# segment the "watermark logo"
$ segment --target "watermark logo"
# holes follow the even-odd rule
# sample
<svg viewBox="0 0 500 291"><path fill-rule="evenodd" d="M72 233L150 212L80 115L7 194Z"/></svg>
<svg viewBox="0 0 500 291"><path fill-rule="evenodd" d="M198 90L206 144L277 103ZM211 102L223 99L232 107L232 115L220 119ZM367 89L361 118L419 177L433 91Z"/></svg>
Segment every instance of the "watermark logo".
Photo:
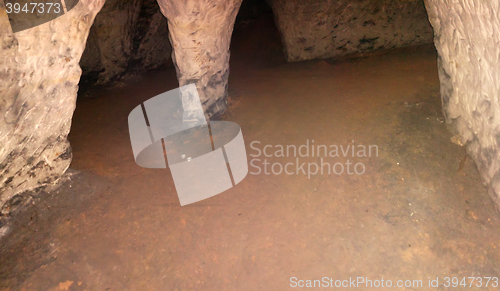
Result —
<svg viewBox="0 0 500 291"><path fill-rule="evenodd" d="M135 161L139 166L147 168L170 168L181 206L196 202L224 192L242 181L248 173L248 164L243 136L240 128L236 123L220 121L207 122L195 85L191 84L161 94L146 101L132 110L128 118L130 137Z"/></svg>
<svg viewBox="0 0 500 291"><path fill-rule="evenodd" d="M29 29L53 20L63 15L72 9L78 4L79 0L4 0L5 7L13 33Z"/></svg>
<svg viewBox="0 0 500 291"><path fill-rule="evenodd" d="M290 175L305 175L309 179L314 175L363 175L366 170L365 164L361 160L367 158L378 157L379 150L377 145L370 145L356 144L354 140L349 144L345 145L333 145L315 144L314 140L307 139L305 143L299 146L293 145L264 145L259 141L253 141L249 144L252 150L250 164L251 169L250 174L255 175L263 174L268 175L279 175L283 174ZM339 159L346 160L340 163Z"/></svg>

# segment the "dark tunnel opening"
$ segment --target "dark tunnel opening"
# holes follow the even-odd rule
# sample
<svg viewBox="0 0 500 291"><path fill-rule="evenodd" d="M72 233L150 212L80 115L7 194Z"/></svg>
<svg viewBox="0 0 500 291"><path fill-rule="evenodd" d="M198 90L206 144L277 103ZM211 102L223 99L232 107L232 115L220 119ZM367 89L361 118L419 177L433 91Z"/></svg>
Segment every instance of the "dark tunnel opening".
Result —
<svg viewBox="0 0 500 291"><path fill-rule="evenodd" d="M231 43L231 69L233 72L241 70L247 70L253 67L262 67L275 65L286 62L285 58L280 33L276 25L273 11L267 1L263 0L244 0L241 5L240 9L235 22Z"/></svg>
<svg viewBox="0 0 500 291"><path fill-rule="evenodd" d="M97 15L90 30L85 49L80 62L82 73L80 81L79 98L84 98L90 90L95 89L118 82L126 76L137 76L152 70L159 70L173 68L171 56L171 46L169 41L167 19L161 14L157 0L142 0L138 1L128 0L121 1L111 0L105 2L104 6Z"/></svg>

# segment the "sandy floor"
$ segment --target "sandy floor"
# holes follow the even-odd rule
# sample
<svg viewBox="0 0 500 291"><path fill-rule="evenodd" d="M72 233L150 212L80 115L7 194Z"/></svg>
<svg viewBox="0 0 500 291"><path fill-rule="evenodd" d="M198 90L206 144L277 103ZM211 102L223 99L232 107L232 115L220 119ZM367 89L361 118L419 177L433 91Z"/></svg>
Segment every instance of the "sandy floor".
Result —
<svg viewBox="0 0 500 291"><path fill-rule="evenodd" d="M225 119L239 123L243 132L248 154L255 154L249 143L260 140L260 150L265 145L302 145L308 141L320 145L378 145L378 157L326 157L324 162L364 164L364 174L315 174L250 175L237 186L219 195L192 205L180 207L170 171L139 168L134 162L128 134L127 117L130 111L141 102L177 86L175 71L171 69L125 80L122 86L96 91L78 102L70 137L74 152L72 168L79 171L55 193L42 195L40 202L13 220L14 230L0 242L0 290L288 290L303 280L348 280L363 276L375 284L391 280L393 287L400 280L421 280L422 288L404 287L397 290L430 290L429 281L439 279L437 290L445 290L446 277L484 277L500 276L500 221L473 163L465 157L465 149L452 143L441 113L435 51L404 52L343 62L319 61L284 63L276 34L260 35L252 28L238 27L234 40L230 86L231 106ZM296 163L296 157L262 157L272 164ZM497 290L492 279L488 288L474 287L479 283L466 278L467 290ZM300 163L320 163L319 157L300 157ZM367 284L358 284L359 290L371 290ZM243 39L244 32L252 36Z"/></svg>

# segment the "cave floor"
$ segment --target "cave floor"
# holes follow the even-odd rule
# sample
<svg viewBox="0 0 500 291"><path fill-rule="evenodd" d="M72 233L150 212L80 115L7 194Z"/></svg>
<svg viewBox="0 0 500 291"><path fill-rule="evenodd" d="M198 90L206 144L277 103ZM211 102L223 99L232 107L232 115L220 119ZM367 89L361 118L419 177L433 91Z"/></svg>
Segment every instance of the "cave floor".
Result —
<svg viewBox="0 0 500 291"><path fill-rule="evenodd" d="M293 175L250 174L235 187L209 199L180 208L170 171L140 168L134 163L128 133L127 118L130 111L143 101L177 86L174 68L123 80L120 86L95 90L78 102L70 136L74 156L71 168L78 171L54 193L41 195L40 202L13 218L11 233L2 239L0 255L0 290L287 290L298 280L320 280L324 277L342 280L360 277L397 284L397 280L421 280L423 288L407 287L399 290L428 290L429 279L439 278L439 290L445 290L446 277L492 277L500 275L500 220L474 165L466 156L464 148L454 144L441 114L435 52L431 50L397 52L382 56L338 62L331 61L283 62L278 44L261 51L257 41L239 39L236 35L230 80L230 108L225 118L241 126L249 155L257 152L250 147L251 141L260 141L260 150L265 145L303 145L308 141L320 145L378 145L378 156L351 158L351 162L366 165L364 174L316 174L309 178L301 172ZM272 163L284 164L297 161L292 157L260 157ZM299 162L319 163L318 157L304 157ZM468 290L476 290L477 281L466 280ZM324 159L331 163L348 161L342 157ZM492 280L484 290L497 290ZM361 283L360 290L372 289Z"/></svg>

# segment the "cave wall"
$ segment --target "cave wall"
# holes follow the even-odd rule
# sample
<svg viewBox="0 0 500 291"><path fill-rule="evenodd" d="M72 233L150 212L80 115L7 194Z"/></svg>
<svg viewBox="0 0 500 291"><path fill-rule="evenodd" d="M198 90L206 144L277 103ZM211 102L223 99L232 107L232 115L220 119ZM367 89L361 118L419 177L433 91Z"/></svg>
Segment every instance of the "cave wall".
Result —
<svg viewBox="0 0 500 291"><path fill-rule="evenodd" d="M168 36L168 27L166 18L161 13L156 0L107 0L102 9L96 17L90 32L86 47L80 63L82 68L84 81L91 83L104 84L119 78L128 71L143 71L160 67L166 64L171 54L171 48Z"/></svg>
<svg viewBox="0 0 500 291"><path fill-rule="evenodd" d="M0 215L9 211L3 207L6 201L19 193L55 183L70 165L72 155L71 148L67 139L76 102L77 91L81 73L79 62L85 46L86 39L95 16L104 4L104 0L80 0L76 6L65 14L49 22L14 34L11 29L3 1L0 1L0 150Z"/></svg>
<svg viewBox="0 0 500 291"><path fill-rule="evenodd" d="M195 83L207 118L215 119L223 114L227 106L227 90L229 73L230 43L235 20L242 0L158 0L161 12L167 17L170 40L173 48L172 59L176 69L180 87L194 82Z"/></svg>
<svg viewBox="0 0 500 291"><path fill-rule="evenodd" d="M432 43L432 29L427 19L426 11L422 0L269 0L274 12L276 24L281 34L285 52L288 61L300 61L312 59L331 58L339 57L362 52L368 52L376 50Z"/></svg>
<svg viewBox="0 0 500 291"><path fill-rule="evenodd" d="M485 181L490 187L491 198L500 206L500 106L499 98L500 88L500 8L499 1L462 0L450 1L426 0L426 6L430 20L435 32L435 45L438 51L438 68L441 85L441 95L444 113L448 123L452 125L461 137L461 142L466 145L469 155L474 159L481 174Z"/></svg>

